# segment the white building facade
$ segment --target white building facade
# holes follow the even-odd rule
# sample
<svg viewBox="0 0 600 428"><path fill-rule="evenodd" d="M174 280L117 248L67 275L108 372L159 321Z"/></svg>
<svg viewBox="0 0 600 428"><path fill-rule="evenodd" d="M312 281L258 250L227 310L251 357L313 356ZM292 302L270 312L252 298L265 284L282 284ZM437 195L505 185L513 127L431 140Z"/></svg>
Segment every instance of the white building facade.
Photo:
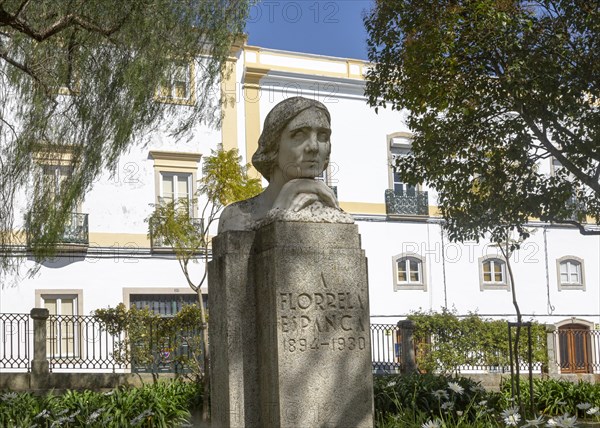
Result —
<svg viewBox="0 0 600 428"><path fill-rule="evenodd" d="M145 137L146 145L138 145L122 158L116 176L103 175L81 203L79 220L73 222L78 240L64 243L64 251L53 260L44 261L34 278L14 276L0 278L0 313L28 313L32 307L45 307L57 315L88 315L98 308L115 307L118 303L148 305L163 315L173 315L182 304L193 302L197 297L189 288L173 254L152 244L145 219L152 213L152 205L163 199L191 198L202 173L202 158L220 146L238 149L246 163L254 153L265 116L277 102L297 94L322 101L332 116L332 149L330 165L323 179L336 190L342 208L354 216L368 260L371 322L395 324L413 310L438 311L445 307L463 316L472 311L489 318L515 319L511 290L514 286L524 319L554 325L560 329L596 330L600 325L600 236L581 236L576 228L531 222L532 235L511 258L515 284L509 282L506 263L498 249L486 242L451 243L445 234L437 211L435 191L424 186L411 187L400 181L390 167L394 157L409 152L411 135L402 112L380 110L378 114L365 103L363 75L368 64L358 60L309 55L244 46L231 57L232 72L220 84L228 100L223 106L224 117L221 130L197 125L190 140L177 142L160 132ZM585 359L581 370L600 372L598 342L562 343L561 359ZM190 96L191 88L173 92L173 98ZM204 266L199 262L193 276L201 278ZM539 167L552 174L551 161ZM35 260L27 260L26 267L35 265Z"/></svg>

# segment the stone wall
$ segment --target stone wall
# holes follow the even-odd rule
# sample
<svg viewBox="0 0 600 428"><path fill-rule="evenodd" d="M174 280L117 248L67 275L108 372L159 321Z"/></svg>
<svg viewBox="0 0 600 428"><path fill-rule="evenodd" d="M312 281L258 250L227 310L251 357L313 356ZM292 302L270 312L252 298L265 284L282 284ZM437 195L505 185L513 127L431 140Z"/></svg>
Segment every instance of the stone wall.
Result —
<svg viewBox="0 0 600 428"><path fill-rule="evenodd" d="M106 390L115 388L119 386L124 386L139 387L145 384L153 382L153 378L151 374L147 373L142 374L122 373L50 373L41 376L33 373L0 373L0 391L6 390L19 392L28 391L41 391L74 389L79 390L87 389L92 390ZM173 378L173 375L161 375L161 379Z"/></svg>

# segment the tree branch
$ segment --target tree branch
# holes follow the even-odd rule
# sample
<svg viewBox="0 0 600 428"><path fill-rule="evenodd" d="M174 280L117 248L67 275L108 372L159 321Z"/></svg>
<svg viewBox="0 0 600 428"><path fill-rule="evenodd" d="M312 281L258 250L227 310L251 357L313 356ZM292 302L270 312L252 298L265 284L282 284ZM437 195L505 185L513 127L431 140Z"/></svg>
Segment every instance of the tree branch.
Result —
<svg viewBox="0 0 600 428"><path fill-rule="evenodd" d="M178 258L179 261L180 259L180 264L184 273L184 275L187 281L189 287L195 292L197 292L200 287L201 286L197 286L191 281L190 276L188 269L188 265L189 259L182 259Z"/></svg>
<svg viewBox="0 0 600 428"><path fill-rule="evenodd" d="M580 140L580 138L570 130L562 125L563 124L560 124L556 118L556 116L550 113L546 112L550 118L551 123L553 124L555 128L562 132L566 134L570 137L575 140Z"/></svg>
<svg viewBox="0 0 600 428"><path fill-rule="evenodd" d="M560 162L564 168L566 168L570 173L600 196L600 184L598 181L594 181L593 178L587 175L582 171L565 156L563 154L561 150L554 146L544 133L542 133L534 121L528 115L523 104L519 101L515 100L519 108L521 116L546 150Z"/></svg>
<svg viewBox="0 0 600 428"><path fill-rule="evenodd" d="M35 82L41 86L46 94L51 92L45 82L42 81L30 67L15 60L8 56L9 55L5 52L0 51L0 58L4 60L9 64L19 69L32 78Z"/></svg>
<svg viewBox="0 0 600 428"><path fill-rule="evenodd" d="M64 16L47 27L42 30L35 30L24 21L18 18L18 14L12 15L7 12L3 9L0 9L0 23L4 24L20 32L29 36L39 42L44 40L71 26L76 25L91 32L97 33L108 37L120 29L130 14L126 14L122 21L109 28L104 28L92 22L86 18L76 14L69 14Z"/></svg>
<svg viewBox="0 0 600 428"><path fill-rule="evenodd" d="M1 115L0 117L0 121L4 123L10 130L15 138L17 138L17 133L13 124L6 121ZM1 166L4 166L1 163L2 158L0 156L0 162Z"/></svg>
<svg viewBox="0 0 600 428"><path fill-rule="evenodd" d="M30 2L30 0L24 0L19 7L14 16L17 17L21 14L23 10L27 7Z"/></svg>

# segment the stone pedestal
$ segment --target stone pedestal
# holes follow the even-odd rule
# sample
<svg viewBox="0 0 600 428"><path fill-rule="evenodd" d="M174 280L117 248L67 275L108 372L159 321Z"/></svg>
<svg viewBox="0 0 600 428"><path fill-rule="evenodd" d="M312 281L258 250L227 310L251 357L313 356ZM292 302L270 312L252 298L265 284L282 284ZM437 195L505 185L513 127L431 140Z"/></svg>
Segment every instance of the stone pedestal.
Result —
<svg viewBox="0 0 600 428"><path fill-rule="evenodd" d="M274 222L254 232L228 231L213 238L213 259L209 264L209 338L211 361L211 422L213 427L295 427L299 428L338 427L373 427L373 396L367 273L366 259L362 250L356 225L290 222Z"/></svg>
<svg viewBox="0 0 600 428"><path fill-rule="evenodd" d="M209 287L209 341L211 360L211 426L218 428L259 427L258 390L258 373L256 349L256 307L252 268L249 260L254 238L254 232L238 231L231 231L217 235L212 242L213 258L208 267Z"/></svg>
<svg viewBox="0 0 600 428"><path fill-rule="evenodd" d="M253 259L256 288L260 401L260 426L280 427L373 427L373 394L366 259L362 250L356 224L276 222L263 227L256 232Z"/></svg>

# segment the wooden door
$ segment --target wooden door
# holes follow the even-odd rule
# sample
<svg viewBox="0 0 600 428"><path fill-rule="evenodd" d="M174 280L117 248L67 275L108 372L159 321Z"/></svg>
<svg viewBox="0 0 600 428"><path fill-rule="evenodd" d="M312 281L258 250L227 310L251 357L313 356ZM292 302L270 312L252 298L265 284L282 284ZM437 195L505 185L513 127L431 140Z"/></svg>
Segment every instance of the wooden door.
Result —
<svg viewBox="0 0 600 428"><path fill-rule="evenodd" d="M559 349L561 373L591 373L590 354L591 345L590 340L590 331L588 326L574 323L559 327L558 331L559 343Z"/></svg>

